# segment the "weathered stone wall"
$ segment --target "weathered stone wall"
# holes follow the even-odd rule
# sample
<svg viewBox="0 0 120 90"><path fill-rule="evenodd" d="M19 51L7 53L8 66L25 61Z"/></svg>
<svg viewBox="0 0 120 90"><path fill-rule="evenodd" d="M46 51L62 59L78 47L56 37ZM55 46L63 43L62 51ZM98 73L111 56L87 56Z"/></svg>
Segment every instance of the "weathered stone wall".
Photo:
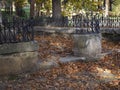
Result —
<svg viewBox="0 0 120 90"><path fill-rule="evenodd" d="M37 64L36 61L37 63L38 57L38 53L36 52L23 52L25 53L20 53L5 55L0 55L0 75L1 75L16 74L29 71L34 70Z"/></svg>
<svg viewBox="0 0 120 90"><path fill-rule="evenodd" d="M25 72L32 71L37 69L38 57L38 50L39 48L37 42L31 41L33 42L26 42L18 43L14 43L4 44L0 45L0 75L4 75L17 74Z"/></svg>

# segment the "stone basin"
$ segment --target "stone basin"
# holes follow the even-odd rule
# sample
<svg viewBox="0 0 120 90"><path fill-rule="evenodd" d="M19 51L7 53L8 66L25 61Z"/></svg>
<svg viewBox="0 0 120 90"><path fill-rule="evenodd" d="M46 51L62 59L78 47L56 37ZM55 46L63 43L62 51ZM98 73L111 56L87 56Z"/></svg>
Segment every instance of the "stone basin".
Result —
<svg viewBox="0 0 120 90"><path fill-rule="evenodd" d="M89 59L92 60L99 59L99 55L100 55L102 50L101 41L102 37L100 33L96 34L98 33L93 33L95 34L75 34L71 35L73 36L74 45L73 50L75 56L84 57L86 57L89 61Z"/></svg>
<svg viewBox="0 0 120 90"><path fill-rule="evenodd" d="M38 50L39 48L37 42L33 41L29 41L31 42L23 42L17 43L1 44L0 47L0 75L7 75L16 74L28 72L32 71L38 68L35 66L37 66L38 58Z"/></svg>

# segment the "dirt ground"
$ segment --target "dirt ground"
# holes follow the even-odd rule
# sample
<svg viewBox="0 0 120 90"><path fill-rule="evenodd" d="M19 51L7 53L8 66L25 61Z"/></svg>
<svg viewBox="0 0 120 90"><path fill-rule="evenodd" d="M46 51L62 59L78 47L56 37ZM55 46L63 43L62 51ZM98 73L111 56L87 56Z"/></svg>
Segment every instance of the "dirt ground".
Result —
<svg viewBox="0 0 120 90"><path fill-rule="evenodd" d="M59 63L59 67L56 67L48 69L43 69L32 73L17 75L9 76L9 78L0 81L0 90L120 90L120 43L119 41L115 42L104 39L103 41L102 39L102 44L103 52L106 51L110 50L113 52L111 53L100 60L95 62L85 62L81 61L77 62L61 63L57 62ZM59 57L63 57L68 55L72 55L73 54L72 50L73 44L72 38L65 37L61 36L57 35L59 36L36 36L35 38L38 42L40 47L39 52L40 61L41 60L43 61L52 56L54 56L59 59Z"/></svg>

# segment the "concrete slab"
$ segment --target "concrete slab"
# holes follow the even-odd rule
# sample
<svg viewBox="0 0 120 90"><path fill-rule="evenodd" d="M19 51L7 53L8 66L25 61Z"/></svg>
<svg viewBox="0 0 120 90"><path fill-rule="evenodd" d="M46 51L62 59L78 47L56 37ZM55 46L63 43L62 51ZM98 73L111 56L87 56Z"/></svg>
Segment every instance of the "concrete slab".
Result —
<svg viewBox="0 0 120 90"><path fill-rule="evenodd" d="M53 67L58 67L59 66L58 63L51 61L46 61L42 62L39 62L37 66L39 69L49 69Z"/></svg>
<svg viewBox="0 0 120 90"><path fill-rule="evenodd" d="M66 57L62 57L58 60L62 63L73 62L82 60L86 60L86 58L84 57L78 57L72 56L68 56Z"/></svg>

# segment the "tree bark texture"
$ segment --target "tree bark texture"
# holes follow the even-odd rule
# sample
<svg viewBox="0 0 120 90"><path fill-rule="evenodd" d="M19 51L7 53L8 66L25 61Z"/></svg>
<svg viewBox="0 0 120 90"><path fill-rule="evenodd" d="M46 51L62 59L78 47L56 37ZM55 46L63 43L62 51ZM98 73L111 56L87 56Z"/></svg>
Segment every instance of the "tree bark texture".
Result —
<svg viewBox="0 0 120 90"><path fill-rule="evenodd" d="M34 17L34 13L35 9L34 4L35 4L35 0L31 0L30 5L30 17Z"/></svg>
<svg viewBox="0 0 120 90"><path fill-rule="evenodd" d="M60 19L61 17L61 0L52 0L52 15L54 19Z"/></svg>

